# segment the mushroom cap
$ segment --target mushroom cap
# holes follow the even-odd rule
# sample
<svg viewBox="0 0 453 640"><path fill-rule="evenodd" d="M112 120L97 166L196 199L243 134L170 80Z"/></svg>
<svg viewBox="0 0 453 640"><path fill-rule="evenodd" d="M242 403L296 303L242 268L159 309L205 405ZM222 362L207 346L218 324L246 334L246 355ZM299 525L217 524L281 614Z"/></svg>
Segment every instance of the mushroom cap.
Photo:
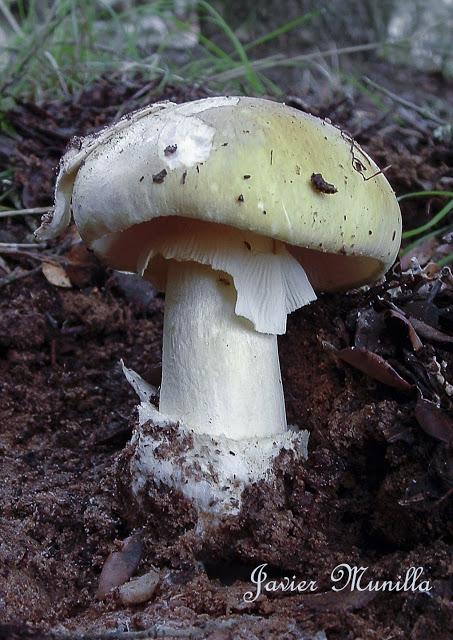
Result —
<svg viewBox="0 0 453 640"><path fill-rule="evenodd" d="M43 238L55 235L70 222L71 202L75 221L83 240L106 262L117 269L136 271L138 261L154 232L163 232L182 219L227 225L285 242L289 250L302 264L315 288L329 290L354 287L377 279L392 265L399 249L401 237L401 215L394 192L376 164L347 134L327 121L270 100L242 97L214 97L183 104L160 103L128 115L115 125L80 141L64 155L57 182L54 216L43 223L37 235Z"/></svg>

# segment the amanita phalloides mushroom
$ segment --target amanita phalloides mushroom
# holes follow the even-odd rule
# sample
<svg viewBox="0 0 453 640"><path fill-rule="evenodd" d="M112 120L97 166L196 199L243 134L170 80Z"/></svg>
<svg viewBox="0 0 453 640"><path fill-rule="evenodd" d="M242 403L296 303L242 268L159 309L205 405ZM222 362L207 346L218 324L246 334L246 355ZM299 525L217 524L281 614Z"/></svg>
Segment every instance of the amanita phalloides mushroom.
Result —
<svg viewBox="0 0 453 640"><path fill-rule="evenodd" d="M176 485L203 510L238 509L242 488L250 481L271 475L271 460L283 448L304 451L305 436L287 428L276 336L285 332L287 314L316 299L315 290L351 289L378 279L393 263L401 241L401 216L394 193L375 163L350 137L326 121L269 100L240 97L214 97L184 104L160 103L130 114L116 124L73 145L63 157L57 182L53 218L44 220L38 234L41 239L59 234L70 221L71 209L82 239L105 263L118 270L140 273L166 293L159 411L151 407L142 384L142 423L149 418L163 427L174 422L192 439L186 458L161 461L154 454L160 437L136 431L136 474L154 474L163 484ZM129 378L140 388L138 377L128 371ZM195 454L197 459L197 479L192 470Z"/></svg>

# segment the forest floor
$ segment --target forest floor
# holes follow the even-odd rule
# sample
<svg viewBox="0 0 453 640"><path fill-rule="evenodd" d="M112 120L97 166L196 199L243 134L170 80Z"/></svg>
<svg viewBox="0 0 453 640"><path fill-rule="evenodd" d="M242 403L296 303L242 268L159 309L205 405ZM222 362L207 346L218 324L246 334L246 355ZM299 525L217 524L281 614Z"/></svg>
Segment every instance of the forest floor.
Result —
<svg viewBox="0 0 453 640"><path fill-rule="evenodd" d="M164 299L138 278L106 270L80 245L73 230L44 249L23 248L0 257L0 638L101 637L158 637L405 640L442 640L451 637L450 569L452 471L450 459L453 424L453 276L448 268L395 266L383 284L346 295L326 295L288 317L288 331L279 342L288 421L310 431L309 456L305 467L281 469L281 495L267 494L264 486L255 487L245 498L239 528L226 534L224 556L198 550L191 527L164 527L158 517L149 517L134 531L117 492L116 459L128 441L135 418L136 399L121 370L120 359L149 381L158 385ZM70 138L109 124L119 110L132 110L139 85L126 87L104 80L83 91L77 102L20 103L6 117L15 135L0 135L0 169L14 167L13 182L25 207L45 207L51 203L57 164ZM327 118L346 129L383 168L397 194L426 190L452 190L453 147L434 138L432 124L415 112L395 104L383 112L364 97L354 102L343 98L319 108L309 97L288 96L287 103ZM120 602L117 591L101 602L95 596L102 568L111 551L121 551L132 532L139 541L137 576L156 569L160 582L150 601L129 607ZM410 567L423 567L431 592L331 592L330 573L339 562L369 568L369 578L398 580ZM266 594L253 603L243 602L243 594L250 589L250 570L260 563L268 563L272 575L318 580L319 594ZM37 216L0 217L0 243L30 243ZM405 228L420 224L445 201L434 197L402 202ZM415 252L423 267L433 255L445 256L445 244L436 237ZM422 74L412 83L429 94L446 91L440 77ZM205 96L203 89L168 89L155 99L189 100ZM68 287L55 286L58 278L69 278Z"/></svg>

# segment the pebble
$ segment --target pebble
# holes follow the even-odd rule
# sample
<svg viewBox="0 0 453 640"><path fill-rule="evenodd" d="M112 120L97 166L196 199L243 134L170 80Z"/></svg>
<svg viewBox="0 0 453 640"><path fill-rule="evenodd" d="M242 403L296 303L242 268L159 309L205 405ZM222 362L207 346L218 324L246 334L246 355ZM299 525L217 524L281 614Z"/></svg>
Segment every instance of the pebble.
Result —
<svg viewBox="0 0 453 640"><path fill-rule="evenodd" d="M158 571L154 570L150 570L149 572L141 576L133 578L128 582L119 587L118 592L121 602L125 605L133 605L143 603L149 601L152 597L160 581L160 575Z"/></svg>

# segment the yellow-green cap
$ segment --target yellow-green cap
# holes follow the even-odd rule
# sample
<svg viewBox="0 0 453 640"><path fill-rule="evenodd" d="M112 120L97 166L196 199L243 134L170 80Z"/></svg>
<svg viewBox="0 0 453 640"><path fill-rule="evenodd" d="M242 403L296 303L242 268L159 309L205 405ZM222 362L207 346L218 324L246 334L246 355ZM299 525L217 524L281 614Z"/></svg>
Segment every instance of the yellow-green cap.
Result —
<svg viewBox="0 0 453 640"><path fill-rule="evenodd" d="M81 236L106 262L119 269L134 271L158 219L166 218L168 224L177 217L231 226L283 241L302 264L316 289L350 288L375 280L391 266L398 252L401 236L401 215L395 195L387 180L373 161L348 135L326 121L273 101L243 97L214 97L183 104L162 103L131 114L115 125L71 148L62 160L56 191L56 202L53 220L45 220L37 235L43 239L57 234L69 223L71 207Z"/></svg>

